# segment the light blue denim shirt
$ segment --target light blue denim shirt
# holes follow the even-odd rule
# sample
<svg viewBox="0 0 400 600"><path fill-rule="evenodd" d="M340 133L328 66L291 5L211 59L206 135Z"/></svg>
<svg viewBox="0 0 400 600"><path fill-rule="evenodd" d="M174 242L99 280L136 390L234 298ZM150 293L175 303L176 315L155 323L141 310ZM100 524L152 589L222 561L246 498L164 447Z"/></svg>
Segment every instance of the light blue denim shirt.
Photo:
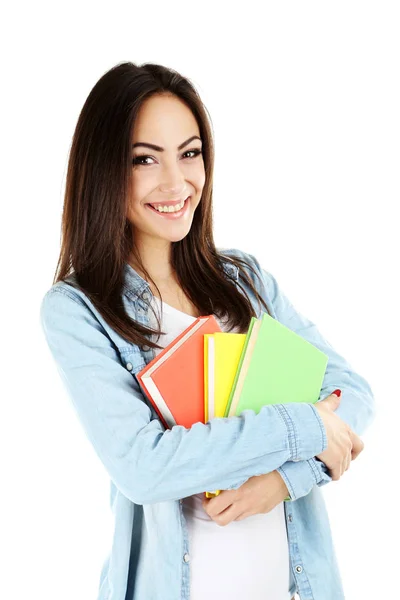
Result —
<svg viewBox="0 0 400 600"><path fill-rule="evenodd" d="M331 481L326 465L316 458L327 446L326 430L314 405L307 403L289 403L264 406L258 414L248 409L236 417L211 419L207 424L196 423L190 429L180 426L165 430L139 385L135 375L154 357L154 351L147 346L140 347L124 340L103 319L86 295L65 282L57 282L45 293L40 308L41 325L50 350L82 426L110 478L110 503L115 522L112 547L100 573L98 600L189 600L190 548L181 499L206 490L239 488L250 477L278 470L287 485L292 500L284 502L291 568L289 589L292 595L297 591L302 600L345 600L325 504L320 487ZM313 322L295 310L272 274L263 269L255 257L238 249L219 249L222 254L247 259L261 278L261 282L247 269L272 316L325 352L329 358L319 401L339 387L342 391L342 400L336 412L360 437L375 417L375 402L370 386L322 336ZM126 263L124 275L123 301L129 315L139 323L149 325L147 300L152 296L149 284ZM223 275L245 286L258 317L265 311L242 279L236 266L224 260Z"/></svg>

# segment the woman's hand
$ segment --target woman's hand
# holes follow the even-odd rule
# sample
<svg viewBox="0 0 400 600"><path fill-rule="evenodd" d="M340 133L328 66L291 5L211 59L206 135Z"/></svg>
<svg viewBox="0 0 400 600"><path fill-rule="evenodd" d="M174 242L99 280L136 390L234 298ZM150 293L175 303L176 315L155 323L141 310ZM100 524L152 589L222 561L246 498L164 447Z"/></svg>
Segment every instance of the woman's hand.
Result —
<svg viewBox="0 0 400 600"><path fill-rule="evenodd" d="M203 500L203 507L205 511L218 525L223 526L228 524L232 521L239 521L253 515L261 513L268 513L288 496L289 492L285 483L276 469L269 473L249 478L245 483L236 490L224 490L217 496L213 498Z"/></svg>
<svg viewBox="0 0 400 600"><path fill-rule="evenodd" d="M328 444L326 450L316 456L316 457L325 463L330 472L331 479L335 481L339 480L343 473L349 469L351 461L355 459L361 452L364 448L364 444L360 437L334 412L340 406L340 397L333 393L328 396L328 397L314 405L318 412L325 426Z"/></svg>
<svg viewBox="0 0 400 600"><path fill-rule="evenodd" d="M276 469L275 470L269 473L249 478L243 485L236 490L224 490L217 496L210 499L204 498L203 503L204 510L217 524L224 526L233 521L239 521L253 515L261 513L268 513L288 496L289 492L285 483ZM327 450L316 456L326 464L333 480L339 480L343 473L349 469L351 461L355 459L364 448L363 442L351 428L334 413L340 403L340 398L333 393L315 405L324 423L326 429L328 444Z"/></svg>

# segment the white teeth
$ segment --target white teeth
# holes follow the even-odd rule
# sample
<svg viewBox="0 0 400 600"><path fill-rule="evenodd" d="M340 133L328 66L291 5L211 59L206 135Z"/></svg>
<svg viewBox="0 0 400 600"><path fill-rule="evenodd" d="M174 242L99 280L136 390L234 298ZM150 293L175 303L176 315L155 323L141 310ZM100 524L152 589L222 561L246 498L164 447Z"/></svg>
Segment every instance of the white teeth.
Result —
<svg viewBox="0 0 400 600"><path fill-rule="evenodd" d="M158 206L151 205L153 208L159 212L168 212L172 213L173 212L177 212L182 209L185 203L185 200L180 203L180 204L173 206L172 205L168 206L156 205Z"/></svg>

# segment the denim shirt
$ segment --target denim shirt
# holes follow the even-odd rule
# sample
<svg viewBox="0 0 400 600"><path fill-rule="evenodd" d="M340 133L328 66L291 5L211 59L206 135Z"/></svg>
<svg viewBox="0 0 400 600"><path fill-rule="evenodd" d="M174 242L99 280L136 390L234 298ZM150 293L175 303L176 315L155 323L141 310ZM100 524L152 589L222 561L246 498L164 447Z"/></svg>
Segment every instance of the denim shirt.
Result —
<svg viewBox="0 0 400 600"><path fill-rule="evenodd" d="M129 343L109 326L84 293L67 283L75 279L73 273L64 281L55 283L44 295L40 309L40 322L51 353L81 425L110 478L110 504L114 519L113 544L100 572L98 600L189 600L190 552L188 533L182 509L182 499L193 494L215 489L236 489L251 477L278 470L287 485L291 500L284 503L291 569L289 591L300 595L301 600L341 600L345 598L323 495L320 488L331 481L326 465L316 458L327 446L326 432L321 418L313 403L290 403L263 406L258 414L248 409L239 416L212 419L188 428L178 425L166 430L139 385L136 375L154 356L154 349ZM267 305L271 315L326 353L329 358L319 401L339 387L342 391L341 402L336 412L358 435L362 435L373 420L376 412L374 396L368 383L323 337L314 323L296 310L280 288L274 276L262 268L254 256L238 249L218 249L225 257L234 256L247 260L255 269L261 279L256 278L250 269L245 268ZM127 262L124 268L123 303L129 315L142 325L149 325L148 302L152 293L148 284ZM224 260L222 273L240 289L239 284L245 288L258 317L264 312L236 266Z"/></svg>

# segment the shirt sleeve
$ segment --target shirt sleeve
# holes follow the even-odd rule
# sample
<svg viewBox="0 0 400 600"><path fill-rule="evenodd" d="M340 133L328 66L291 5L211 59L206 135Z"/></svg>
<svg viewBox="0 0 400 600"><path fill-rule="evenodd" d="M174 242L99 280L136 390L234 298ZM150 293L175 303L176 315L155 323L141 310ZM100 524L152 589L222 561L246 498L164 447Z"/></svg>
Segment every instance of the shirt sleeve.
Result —
<svg viewBox="0 0 400 600"><path fill-rule="evenodd" d="M371 387L364 377L355 371L346 359L338 353L322 335L315 324L309 319L297 311L279 286L276 279L272 274L261 267L259 262L253 255L249 255L261 276L264 289L263 297L268 307L272 309L275 318L296 333L300 335L328 355L328 362L318 402L325 398L338 388L342 390L341 401L335 412L357 435L361 436L373 421L376 415L376 408L374 396ZM277 470L284 480L289 490L291 500L295 500L309 493L314 485L323 486L332 481L325 463L314 457L299 461L295 460L284 463Z"/></svg>
<svg viewBox="0 0 400 600"><path fill-rule="evenodd" d="M175 500L208 490L221 489L235 489L252 476L271 472L288 461L309 459L327 448L326 429L317 410L308 403L265 405L258 414L251 410L246 410L239 416L212 419L206 424L199 422L188 428L178 425L166 430L158 418L153 418L133 371L128 371L120 358L118 349L85 299L81 296L56 284L45 294L40 307L41 325L49 348L79 420L95 451L118 489L135 504L143 504Z"/></svg>

